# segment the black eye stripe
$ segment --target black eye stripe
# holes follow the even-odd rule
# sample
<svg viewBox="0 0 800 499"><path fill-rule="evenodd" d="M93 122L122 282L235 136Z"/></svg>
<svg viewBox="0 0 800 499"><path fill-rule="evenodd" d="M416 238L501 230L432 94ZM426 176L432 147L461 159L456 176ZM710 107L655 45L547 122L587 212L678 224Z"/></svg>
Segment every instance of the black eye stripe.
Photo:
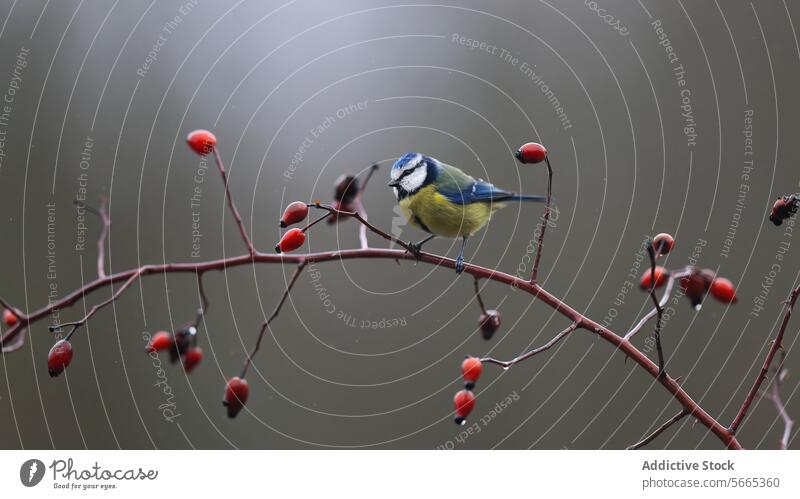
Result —
<svg viewBox="0 0 800 499"><path fill-rule="evenodd" d="M420 165L415 166L415 167L404 171L398 179L399 180L409 175L417 169Z"/></svg>

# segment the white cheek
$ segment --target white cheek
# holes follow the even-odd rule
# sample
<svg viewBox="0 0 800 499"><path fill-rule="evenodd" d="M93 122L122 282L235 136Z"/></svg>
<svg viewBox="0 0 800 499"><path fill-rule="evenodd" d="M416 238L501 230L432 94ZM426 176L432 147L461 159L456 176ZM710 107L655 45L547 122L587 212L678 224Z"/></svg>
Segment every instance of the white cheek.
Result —
<svg viewBox="0 0 800 499"><path fill-rule="evenodd" d="M404 190L408 192L413 192L420 188L424 182L427 175L426 169L422 168L418 168L413 172L407 176L401 181L401 185Z"/></svg>
<svg viewBox="0 0 800 499"><path fill-rule="evenodd" d="M395 197L399 199L399 192L397 188L395 187L393 187L393 189Z"/></svg>

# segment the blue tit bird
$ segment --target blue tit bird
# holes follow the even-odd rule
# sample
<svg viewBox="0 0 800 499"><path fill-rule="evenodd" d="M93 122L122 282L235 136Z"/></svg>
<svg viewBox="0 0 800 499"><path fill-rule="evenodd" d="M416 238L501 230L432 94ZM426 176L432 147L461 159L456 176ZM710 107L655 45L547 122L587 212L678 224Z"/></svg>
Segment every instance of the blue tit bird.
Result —
<svg viewBox="0 0 800 499"><path fill-rule="evenodd" d="M511 201L545 202L546 197L538 195L524 195L502 190L487 182L472 177L458 168L419 153L409 152L397 160L391 169L389 186L393 189L402 212L410 223L431 234L420 242L411 244L412 252L418 255L423 244L435 237L463 238L455 268L457 274L464 270L464 249L468 238L487 224L493 213Z"/></svg>

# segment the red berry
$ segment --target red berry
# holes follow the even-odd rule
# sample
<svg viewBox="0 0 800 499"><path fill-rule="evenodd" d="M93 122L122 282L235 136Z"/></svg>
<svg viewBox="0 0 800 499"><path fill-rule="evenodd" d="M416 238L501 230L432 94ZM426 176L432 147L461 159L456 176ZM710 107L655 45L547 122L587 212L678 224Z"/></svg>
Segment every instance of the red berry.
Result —
<svg viewBox="0 0 800 499"><path fill-rule="evenodd" d="M794 194L789 196L783 196L777 199L772 207L769 219L772 222L777 226L781 225L784 219L790 218L792 216L797 212L800 201L797 196Z"/></svg>
<svg viewBox="0 0 800 499"><path fill-rule="evenodd" d="M695 269L690 275L681 279L681 287L695 309L699 309L703 299L711 283L715 278L714 273L707 269L701 270Z"/></svg>
<svg viewBox="0 0 800 499"><path fill-rule="evenodd" d="M481 314L479 318L479 323L482 331L483 339L489 340L499 328L501 324L501 316L497 310L487 310L486 312Z"/></svg>
<svg viewBox="0 0 800 499"><path fill-rule="evenodd" d="M304 203L300 201L296 201L289 204L286 208L280 221L280 227L284 228L302 221L307 217L309 210L308 206Z"/></svg>
<svg viewBox="0 0 800 499"><path fill-rule="evenodd" d="M539 163L545 160L547 156L547 151L545 147L538 143L526 143L519 148L515 155L518 160L519 161L524 164L532 164Z"/></svg>
<svg viewBox="0 0 800 499"><path fill-rule="evenodd" d="M19 319L11 310L5 309L3 312L3 321L8 327L12 327L18 323Z"/></svg>
<svg viewBox="0 0 800 499"><path fill-rule="evenodd" d="M481 374L482 368L482 363L478 358L474 357L467 357L462 363L461 367L463 378L466 382L472 383L474 384L479 378Z"/></svg>
<svg viewBox="0 0 800 499"><path fill-rule="evenodd" d="M223 404L227 409L228 417L233 418L236 416L245 404L247 400L249 392L248 381L237 376L232 378L227 382L224 395Z"/></svg>
<svg viewBox="0 0 800 499"><path fill-rule="evenodd" d="M201 348L196 346L194 347L190 347L185 354L183 362L183 365L186 372L189 373L200 363L203 357L203 352Z"/></svg>
<svg viewBox="0 0 800 499"><path fill-rule="evenodd" d="M466 417L470 414L474 407L475 402L475 398L472 392L468 390L461 390L454 396L454 404L456 417L455 418L455 422L460 425L464 424Z"/></svg>
<svg viewBox="0 0 800 499"><path fill-rule="evenodd" d="M173 340L170 346L170 361L175 364L189 349L194 343L194 338L197 333L197 327L190 325L179 329L175 332Z"/></svg>
<svg viewBox="0 0 800 499"><path fill-rule="evenodd" d="M734 285L731 281L725 278L716 277L711 283L710 292L715 298L724 303L735 303L737 299Z"/></svg>
<svg viewBox="0 0 800 499"><path fill-rule="evenodd" d="M292 251L303 245L306 237L304 232L298 228L293 228L285 233L278 244L275 248L277 253L288 252Z"/></svg>
<svg viewBox="0 0 800 499"><path fill-rule="evenodd" d="M154 334L146 346L146 350L148 353L165 350L169 348L173 345L173 338L171 333L164 331L159 331Z"/></svg>
<svg viewBox="0 0 800 499"><path fill-rule="evenodd" d="M664 267L660 266L655 266L655 288L658 288L664 284L668 279L669 273ZM647 269L642 276L640 280L640 286L642 289L649 290L651 287L652 283L651 279L652 273L651 269Z"/></svg>
<svg viewBox="0 0 800 499"><path fill-rule="evenodd" d="M334 200L335 200L344 205L348 204L354 199L360 188L358 180L353 174L348 173L342 175L336 180L335 185Z"/></svg>
<svg viewBox="0 0 800 499"><path fill-rule="evenodd" d="M70 364L73 356L73 350L71 344L66 340L62 339L55 343L48 353L48 370L51 377L55 377L62 373L66 367Z"/></svg>
<svg viewBox="0 0 800 499"><path fill-rule="evenodd" d="M665 255L671 251L674 245L674 238L670 234L664 233L660 233L654 237L653 242L653 247L657 255Z"/></svg>
<svg viewBox="0 0 800 499"><path fill-rule="evenodd" d="M200 130L195 130L189 133L187 137L187 142L190 148L196 152L197 154L204 155L211 153L216 145L217 140L214 134L208 130L198 129Z"/></svg>

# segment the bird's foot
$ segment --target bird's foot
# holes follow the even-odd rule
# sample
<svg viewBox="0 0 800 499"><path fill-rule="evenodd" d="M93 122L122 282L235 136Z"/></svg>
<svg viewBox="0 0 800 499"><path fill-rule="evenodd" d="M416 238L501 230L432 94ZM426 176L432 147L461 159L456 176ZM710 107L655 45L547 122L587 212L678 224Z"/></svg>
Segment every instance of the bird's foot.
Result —
<svg viewBox="0 0 800 499"><path fill-rule="evenodd" d="M407 251L411 253L417 261L418 260L419 260L421 256L421 251L422 245L421 241L420 243L409 242Z"/></svg>
<svg viewBox="0 0 800 499"><path fill-rule="evenodd" d="M456 259L455 264L455 270L456 274L460 274L463 272L465 265L463 256L459 255Z"/></svg>

